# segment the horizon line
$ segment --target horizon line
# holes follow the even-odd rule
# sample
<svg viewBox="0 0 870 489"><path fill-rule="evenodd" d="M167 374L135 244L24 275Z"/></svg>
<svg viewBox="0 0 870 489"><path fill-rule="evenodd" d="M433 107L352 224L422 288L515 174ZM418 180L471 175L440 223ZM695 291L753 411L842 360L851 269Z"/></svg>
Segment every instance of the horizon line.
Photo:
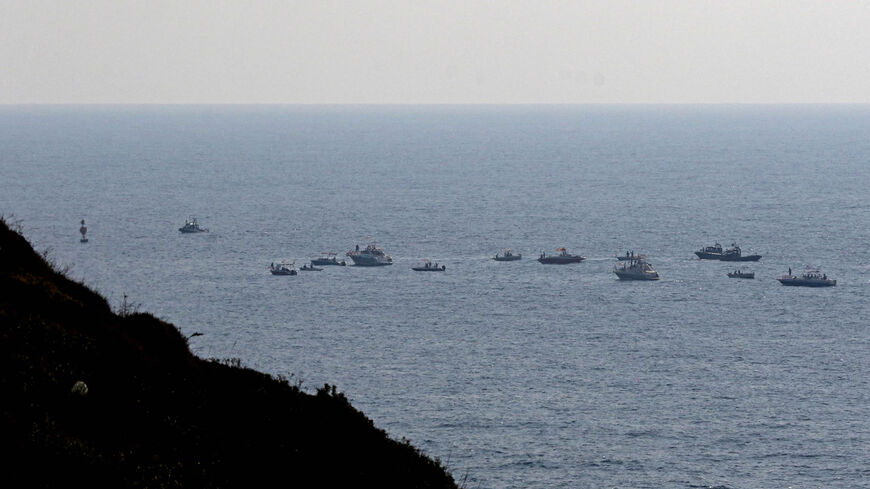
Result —
<svg viewBox="0 0 870 489"><path fill-rule="evenodd" d="M520 106L811 106L834 105L841 106L870 105L870 101L865 102L415 102L411 103L385 102L0 102L0 107L29 106L394 106L398 107L403 106Z"/></svg>

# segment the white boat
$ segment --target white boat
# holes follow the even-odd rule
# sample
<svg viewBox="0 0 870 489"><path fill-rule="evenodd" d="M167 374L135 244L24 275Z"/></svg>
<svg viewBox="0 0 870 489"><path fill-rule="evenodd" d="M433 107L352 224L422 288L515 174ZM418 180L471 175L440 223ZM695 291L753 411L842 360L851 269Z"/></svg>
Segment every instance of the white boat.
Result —
<svg viewBox="0 0 870 489"><path fill-rule="evenodd" d="M361 266L368 267L392 265L392 258L388 255L385 254L383 250L377 247L375 243L370 243L365 249L360 250L359 245L356 246L355 250L348 252L347 256L351 258L356 266Z"/></svg>
<svg viewBox="0 0 870 489"><path fill-rule="evenodd" d="M659 275L646 260L645 255L634 255L634 257L626 261L620 263L614 267L614 272L620 280L660 280Z"/></svg>
<svg viewBox="0 0 870 489"><path fill-rule="evenodd" d="M208 229L200 227L195 217L191 216L185 222L185 224L178 230L182 233L197 233L208 232Z"/></svg>

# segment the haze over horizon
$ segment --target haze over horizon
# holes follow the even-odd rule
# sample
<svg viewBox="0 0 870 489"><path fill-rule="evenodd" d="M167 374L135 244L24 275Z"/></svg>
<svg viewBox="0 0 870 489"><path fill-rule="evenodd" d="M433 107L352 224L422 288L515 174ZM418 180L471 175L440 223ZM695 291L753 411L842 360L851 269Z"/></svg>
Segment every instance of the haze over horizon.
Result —
<svg viewBox="0 0 870 489"><path fill-rule="evenodd" d="M433 104L742 103L870 103L870 30L870 2L776 1L699 2L667 1L642 3L625 1L555 2L391 2L380 0L361 2L289 2L266 0L249 3L204 0L143 2L96 0L85 3L54 0L12 0L0 4L0 104L210 104Z"/></svg>

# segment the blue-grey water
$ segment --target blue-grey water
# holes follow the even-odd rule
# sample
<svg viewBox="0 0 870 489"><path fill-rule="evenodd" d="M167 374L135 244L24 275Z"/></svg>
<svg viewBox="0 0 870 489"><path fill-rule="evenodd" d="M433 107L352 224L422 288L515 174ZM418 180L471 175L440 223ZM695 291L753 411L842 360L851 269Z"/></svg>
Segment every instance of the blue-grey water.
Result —
<svg viewBox="0 0 870 489"><path fill-rule="evenodd" d="M116 304L124 297L191 334L192 349L202 357L237 357L250 367L303 380L304 388L333 383L393 438L406 437L430 456L440 457L469 488L849 488L870 486L870 239L870 106L575 106L571 107L43 106L0 107L0 212L21 221L26 237ZM291 277L272 277L266 266L283 258L302 264L322 251L344 252L375 239L396 261L386 268L332 267ZM733 264L697 260L692 251L718 241L763 254L762 262L742 266L756 272L756 280L727 279ZM655 283L620 283L612 272L616 251L643 251L663 277ZM781 287L775 277L815 265L839 282L828 290ZM584 264L543 266L533 259L560 246L589 258ZM188 215L196 215L209 234L183 235L177 231ZM446 265L447 273L415 273L409 268L424 258ZM524 254L522 262L498 263L489 257L506 246ZM78 220L87 219L90 243L79 244Z"/></svg>

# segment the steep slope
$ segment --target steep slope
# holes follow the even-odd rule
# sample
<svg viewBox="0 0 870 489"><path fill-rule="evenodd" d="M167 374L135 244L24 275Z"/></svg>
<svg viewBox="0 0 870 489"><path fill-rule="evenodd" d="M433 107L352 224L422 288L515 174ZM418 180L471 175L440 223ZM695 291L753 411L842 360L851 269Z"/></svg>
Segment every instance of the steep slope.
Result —
<svg viewBox="0 0 870 489"><path fill-rule="evenodd" d="M32 249L28 242L4 222L0 224L0 429L4 487L216 487L335 487L456 488L454 481L439 463L428 458L409 444L391 440L332 387L326 385L311 396L285 381L252 370L201 359L191 354L185 337L172 325L146 314L116 315L104 298L60 273Z"/></svg>

